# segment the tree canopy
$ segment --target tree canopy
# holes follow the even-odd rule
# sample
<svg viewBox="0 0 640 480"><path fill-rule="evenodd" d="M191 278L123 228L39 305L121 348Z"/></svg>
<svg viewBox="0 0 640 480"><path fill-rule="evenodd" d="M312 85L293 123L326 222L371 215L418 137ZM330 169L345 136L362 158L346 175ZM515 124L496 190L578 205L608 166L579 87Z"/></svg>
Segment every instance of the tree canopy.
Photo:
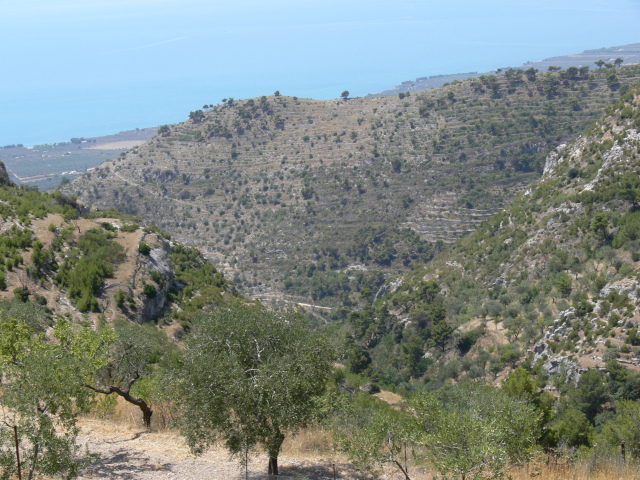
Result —
<svg viewBox="0 0 640 480"><path fill-rule="evenodd" d="M3 388L0 397L0 479L10 478L17 468L15 455L14 432L15 426L21 449L21 464L29 471L25 478L31 479L35 473L50 475L64 474L69 479L76 477L83 462L76 441L78 430L76 423L77 413L89 407L90 392L82 386L82 371L70 356L65 354L64 346L45 341L43 334L36 334L24 320L8 317L0 311L0 370L3 381ZM53 332L57 337L70 324L61 319Z"/></svg>
<svg viewBox="0 0 640 480"><path fill-rule="evenodd" d="M193 452L201 453L220 437L230 451L236 453L260 445L269 452L269 474L278 474L277 459L286 432L290 432L304 426L314 415L315 399L324 392L333 352L322 338L311 333L309 326L300 314L291 312L282 314L256 307L238 304L205 314L195 321L190 335L186 338L184 357L172 380L178 400L183 407L181 430Z"/></svg>

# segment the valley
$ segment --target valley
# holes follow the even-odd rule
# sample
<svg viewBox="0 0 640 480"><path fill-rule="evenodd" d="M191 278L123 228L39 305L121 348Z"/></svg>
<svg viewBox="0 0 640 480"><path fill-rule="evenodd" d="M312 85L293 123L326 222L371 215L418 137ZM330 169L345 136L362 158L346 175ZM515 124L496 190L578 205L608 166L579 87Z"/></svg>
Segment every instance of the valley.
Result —
<svg viewBox="0 0 640 480"><path fill-rule="evenodd" d="M604 71L569 70L557 73L510 70L499 76L483 77L407 96L317 101L279 95L246 100L225 99L224 103L191 113L190 121L163 129L152 141L121 155L65 187L65 191L76 193L82 201L105 208L114 207L158 224L177 239L198 247L245 294L254 298L283 298L294 294L299 302L328 306L351 306L377 292L388 276L408 271L472 230L484 219L498 211L542 173L545 156L560 143L570 142L597 117L619 88L639 78L636 66Z"/></svg>

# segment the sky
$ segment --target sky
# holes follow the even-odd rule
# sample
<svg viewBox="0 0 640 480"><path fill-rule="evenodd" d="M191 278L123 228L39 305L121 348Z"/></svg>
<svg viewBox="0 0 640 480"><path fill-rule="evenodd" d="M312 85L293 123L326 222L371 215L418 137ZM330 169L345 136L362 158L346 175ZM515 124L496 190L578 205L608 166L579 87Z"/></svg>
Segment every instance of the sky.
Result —
<svg viewBox="0 0 640 480"><path fill-rule="evenodd" d="M0 145L21 143L27 145L62 141L184 121L191 111L230 97L238 99L272 94L277 89L284 95L324 99L336 98L346 89L355 97L378 92L415 78L439 74L489 70L591 49L640 42L640 0L452 0L446 1L332 0L97 0L0 0Z"/></svg>

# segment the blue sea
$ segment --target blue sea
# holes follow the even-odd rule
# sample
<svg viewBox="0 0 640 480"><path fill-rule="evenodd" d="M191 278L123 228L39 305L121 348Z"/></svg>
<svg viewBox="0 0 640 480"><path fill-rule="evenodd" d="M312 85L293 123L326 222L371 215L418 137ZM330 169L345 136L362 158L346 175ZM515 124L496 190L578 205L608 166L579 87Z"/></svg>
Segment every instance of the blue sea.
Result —
<svg viewBox="0 0 640 480"><path fill-rule="evenodd" d="M0 144L41 144L184 121L189 112L228 97L245 98L271 94L277 89L284 95L322 99L337 98L344 89L357 96L378 92L408 80L430 75L488 70L590 49L640 42L640 3L636 0L541 0L535 1L499 0L480 2L473 0L432 1L332 0L215 1L189 0L27 0L20 2L0 0L0 59Z"/></svg>

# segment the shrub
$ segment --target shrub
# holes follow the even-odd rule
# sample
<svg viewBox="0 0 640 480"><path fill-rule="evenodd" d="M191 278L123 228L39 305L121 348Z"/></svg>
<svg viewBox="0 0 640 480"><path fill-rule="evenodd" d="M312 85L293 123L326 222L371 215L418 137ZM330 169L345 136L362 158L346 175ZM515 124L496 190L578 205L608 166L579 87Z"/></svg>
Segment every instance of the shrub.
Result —
<svg viewBox="0 0 640 480"><path fill-rule="evenodd" d="M139 244L139 252L144 255L149 255L150 251L151 251L151 247L143 241L142 240Z"/></svg>
<svg viewBox="0 0 640 480"><path fill-rule="evenodd" d="M24 287L19 287L15 288L13 292L16 299L24 303L26 303L30 294L30 292L28 288L23 286Z"/></svg>
<svg viewBox="0 0 640 480"><path fill-rule="evenodd" d="M156 288L153 285L149 284L145 284L143 290L143 292L147 297L151 298L155 298L157 294Z"/></svg>
<svg viewBox="0 0 640 480"><path fill-rule="evenodd" d="M122 308L124 305L124 301L125 303L126 296L123 290L119 288L114 297L114 298L116 305L118 308Z"/></svg>
<svg viewBox="0 0 640 480"><path fill-rule="evenodd" d="M132 232L136 231L139 227L139 225L134 223L130 223L132 224L124 224L120 229L121 231L126 232Z"/></svg>

